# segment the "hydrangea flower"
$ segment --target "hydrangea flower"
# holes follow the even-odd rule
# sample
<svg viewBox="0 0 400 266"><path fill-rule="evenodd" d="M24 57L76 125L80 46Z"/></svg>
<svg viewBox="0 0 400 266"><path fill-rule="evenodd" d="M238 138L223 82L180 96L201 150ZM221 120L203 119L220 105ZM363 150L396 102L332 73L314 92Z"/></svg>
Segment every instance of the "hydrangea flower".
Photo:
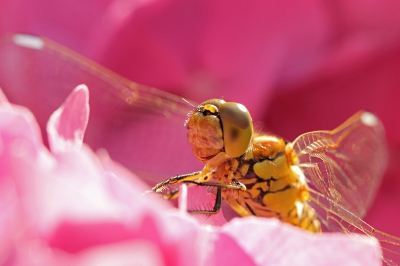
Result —
<svg viewBox="0 0 400 266"><path fill-rule="evenodd" d="M300 229L284 224L277 220L254 217L233 220L228 223L219 219L220 226L203 225L186 213L183 201L179 211L163 200L143 193L148 187L128 170L116 163L103 151L95 153L82 141L89 118L88 89L83 84L74 90L59 109L52 114L47 125L50 151L43 145L39 127L32 113L26 108L9 103L4 95L0 93L0 217L1 251L0 262L5 265L201 265L239 264L244 265L292 265L300 262L309 265L337 265L341 263L356 265L380 265L380 251L378 241L364 236L350 236L342 234L311 234ZM183 193L180 201L207 200L207 198L189 198Z"/></svg>

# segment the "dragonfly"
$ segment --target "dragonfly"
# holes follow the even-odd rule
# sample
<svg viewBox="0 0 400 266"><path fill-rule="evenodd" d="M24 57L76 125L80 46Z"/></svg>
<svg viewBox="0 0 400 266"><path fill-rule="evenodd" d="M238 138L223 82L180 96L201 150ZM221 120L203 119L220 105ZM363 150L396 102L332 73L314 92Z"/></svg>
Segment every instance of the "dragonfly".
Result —
<svg viewBox="0 0 400 266"><path fill-rule="evenodd" d="M14 34L0 38L0 86L7 89L7 96L11 102L24 105L42 117L48 117L64 100L74 87L80 84L87 84L91 93L91 117L102 117L101 121L89 121L85 141L94 149L103 147L115 159L138 175L147 179L150 184L156 184L167 177L176 176L176 165L182 173L187 173L204 166L204 160L197 160L187 139L187 134L181 123L187 119L187 114L198 112L177 96L130 81L86 58L44 37L22 34ZM291 143L275 136L270 136L283 151L269 156L271 160L276 157L285 158L288 153L296 170L295 174L302 177L298 187L306 188L302 204L311 215L314 226L313 231L319 231L318 226L325 230L364 234L378 239L384 251L383 262L389 265L395 265L395 261L400 261L400 239L373 228L362 220L372 202L387 160L387 153L382 124L372 113L359 112L333 131L318 131L302 134ZM206 185L217 186L217 191L231 191L230 196L237 192L251 190L251 186L265 185L254 179L249 181L228 175L228 180L211 183L212 179L208 180L188 179L194 185ZM46 95L47 99L33 97L25 103L19 96L24 89L33 88L41 91L38 95ZM244 215L253 212L264 217L265 213L258 213L252 208L239 208ZM261 146L264 134L255 132L250 139L259 138ZM163 147L163 152L154 152L147 147ZM99 140L98 130L103 127L106 132ZM123 146L112 140L127 139ZM113 115L103 111L108 108L115 110ZM163 138L153 138L148 136L157 136L163 131ZM43 131L45 128L45 121L39 121ZM130 136L133 127L138 135ZM168 185L168 181L160 184L158 188ZM197 157L203 157L200 152ZM49 104L43 105L44 100ZM180 146L179 152L175 147ZM233 139L237 132L232 134Z"/></svg>
<svg viewBox="0 0 400 266"><path fill-rule="evenodd" d="M213 209L188 210L196 214L215 214L219 212L222 199L226 201L232 209L242 216L274 217L291 224L312 232L320 232L322 225L330 231L357 232L378 238L384 249L388 246L400 247L400 239L372 228L360 218L365 214L374 197L374 192L368 189L362 190L365 185L376 186L385 170L388 156L383 125L374 114L364 111L359 111L338 127L331 131L324 130L304 133L291 142L270 134L254 133L251 116L243 105L218 99L212 99L202 103L191 112L187 124L189 142L193 148L194 156L205 164L203 170L173 177L155 185L151 191L162 194L165 199L175 199L179 193L179 189L170 189L171 185L182 183L189 185L205 186L218 188ZM384 257L382 261L389 265L395 264L392 260ZM399 255L398 251L387 249L395 255ZM317 215L314 210L319 210Z"/></svg>
<svg viewBox="0 0 400 266"><path fill-rule="evenodd" d="M155 185L151 191L161 193L168 188L169 192L164 197L168 199L178 196L179 189L170 190L169 185L180 183L191 185L217 187L217 195L214 208L209 210L192 210L191 213L214 214L219 213L222 197L240 216L250 216L274 217L312 232L321 232L321 227L313 209L309 207L310 193L319 193L307 187L306 176L321 191L328 196L335 204L344 206L353 213L362 214L372 197L369 190L365 205L355 204L351 205L346 198L357 198L362 201L362 194L356 189L364 182L372 184L377 181L385 169L387 158L383 126L376 116L368 112L360 111L336 129L332 131L317 131L303 134L292 143L270 134L254 133L252 119L249 112L242 104L216 99L211 99L200 104L190 115L187 124L189 142L192 146L195 157L205 163L204 170L174 177ZM343 216L347 214L340 209L336 209Z"/></svg>

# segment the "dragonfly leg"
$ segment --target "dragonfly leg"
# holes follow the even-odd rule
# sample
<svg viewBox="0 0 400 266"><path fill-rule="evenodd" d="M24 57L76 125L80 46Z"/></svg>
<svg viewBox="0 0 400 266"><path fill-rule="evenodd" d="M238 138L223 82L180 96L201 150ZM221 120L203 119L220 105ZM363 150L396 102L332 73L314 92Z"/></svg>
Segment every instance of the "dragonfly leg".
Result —
<svg viewBox="0 0 400 266"><path fill-rule="evenodd" d="M235 179L233 179L234 184L228 184L212 182L198 182L190 180L183 182L193 185L206 186L217 187L216 201L212 210L198 210L188 211L189 213L196 214L217 214L219 211L221 207L222 195L222 191L221 193L222 188L237 190L246 190L246 189L245 185ZM246 210L235 201L232 198L232 204L230 201L230 204L235 211L236 211L243 216L248 216L251 214L248 214ZM237 205L235 209L232 205L234 205L233 202Z"/></svg>
<svg viewBox="0 0 400 266"><path fill-rule="evenodd" d="M231 189L236 190L246 190L246 186L240 182L235 179L233 179L234 184L228 184L213 182L199 182L191 180L183 181L186 183L192 184L200 186L205 186L214 187Z"/></svg>
<svg viewBox="0 0 400 266"><path fill-rule="evenodd" d="M171 178L159 183L152 188L152 191L155 192L162 192L165 188L167 186L172 184L184 182L189 180L193 180L197 179L201 177L201 171L174 177Z"/></svg>
<svg viewBox="0 0 400 266"><path fill-rule="evenodd" d="M250 213L241 205L233 198L229 195L225 195L224 198L225 200L233 210L237 213L242 216L251 216L252 214Z"/></svg>
<svg viewBox="0 0 400 266"><path fill-rule="evenodd" d="M163 195L163 198L167 200L169 200L176 199L179 195L179 188L178 188L176 189L175 189Z"/></svg>
<svg viewBox="0 0 400 266"><path fill-rule="evenodd" d="M219 211L221 207L222 197L221 191L221 187L218 187L217 190L216 198L214 206L212 210L189 210L188 212L192 214L217 214Z"/></svg>
<svg viewBox="0 0 400 266"><path fill-rule="evenodd" d="M176 199L179 195L179 188L177 188L169 192L164 194L163 197L164 199L169 200ZM196 182L188 181L182 181L182 183L188 184L188 186L198 185L197 184ZM148 191L151 192L155 192L153 191Z"/></svg>
<svg viewBox="0 0 400 266"><path fill-rule="evenodd" d="M218 198L218 191L219 193L221 188L224 188L243 191L246 190L246 186L242 183L235 179L231 180L235 183L233 184L229 184L210 182L203 182L189 181L185 181L185 183L196 184L194 185L205 186L209 186L216 187L218 188L216 201L221 200L221 195L219 199ZM247 211L242 205L238 203L235 199L228 195L225 195L225 199L233 210L237 212L239 215L244 216L251 216L252 214ZM206 212L202 211L204 212L195 212L197 213L214 214L218 212ZM215 209L215 205L213 209L214 211ZM217 201L216 204L217 206Z"/></svg>

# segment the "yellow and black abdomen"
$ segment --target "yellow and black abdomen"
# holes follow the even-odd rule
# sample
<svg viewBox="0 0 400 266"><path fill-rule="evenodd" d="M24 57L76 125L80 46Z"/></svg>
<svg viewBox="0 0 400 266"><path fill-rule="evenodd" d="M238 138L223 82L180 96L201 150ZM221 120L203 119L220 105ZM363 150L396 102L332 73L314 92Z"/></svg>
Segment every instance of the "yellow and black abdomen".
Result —
<svg viewBox="0 0 400 266"><path fill-rule="evenodd" d="M237 212L242 215L253 215L263 217L276 217L283 221L313 232L320 232L320 225L315 216L315 211L306 203L309 199L309 195L305 181L303 176L299 176L298 171L294 171L294 166L295 159L292 152L283 140L269 136L261 136L254 139L253 150L249 152L239 167L235 178L246 186L246 191L240 191L235 198L233 195L225 195L226 199ZM240 207L232 205L240 205L245 209L241 211L236 210ZM246 173L242 170L247 169Z"/></svg>

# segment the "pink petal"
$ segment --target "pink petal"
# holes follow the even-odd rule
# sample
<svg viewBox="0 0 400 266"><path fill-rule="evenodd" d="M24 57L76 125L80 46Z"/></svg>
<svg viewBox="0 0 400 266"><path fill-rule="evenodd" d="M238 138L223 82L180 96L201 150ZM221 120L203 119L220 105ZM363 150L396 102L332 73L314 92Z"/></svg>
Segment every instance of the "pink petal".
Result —
<svg viewBox="0 0 400 266"><path fill-rule="evenodd" d="M215 238L214 247L214 265L258 265L252 256L243 248L241 246L234 238L227 234L222 233L218 233Z"/></svg>
<svg viewBox="0 0 400 266"><path fill-rule="evenodd" d="M106 184L110 192L114 198L129 205L130 206L136 208L141 208L141 206L146 206L150 208L154 208L156 207L162 210L170 209L172 206L170 202L166 201L161 198L151 194L145 194L144 192L150 189L150 188L143 180L136 176L129 170L112 160L104 150L98 152L99 159L103 168L106 172ZM141 195L138 200L134 200L132 197L133 194Z"/></svg>
<svg viewBox="0 0 400 266"><path fill-rule="evenodd" d="M13 265L26 265L27 263L31 263L31 265L58 265L62 266L73 265L81 266L88 265L132 265L165 265L164 259L161 254L158 246L149 241L128 240L123 242L114 243L102 245L93 246L81 252L77 255L66 253L60 250L50 250L42 243L30 243L25 246L21 246L21 248L16 254L16 259Z"/></svg>
<svg viewBox="0 0 400 266"><path fill-rule="evenodd" d="M379 244L376 239L365 236L357 235L351 236L339 233L335 234L331 233L316 234L312 234L298 228L283 223L275 219L248 217L249 218L235 219L223 226L222 231L237 240L242 248L248 252L258 265L296 265L300 264L309 265L381 265L381 250Z"/></svg>
<svg viewBox="0 0 400 266"><path fill-rule="evenodd" d="M23 134L35 136L29 128L30 124L17 110L9 114L1 109L2 113L0 121L1 136L7 140L0 162L2 167L0 189L3 193L0 198L0 206L9 203L17 213L6 208L0 215L0 223L10 231L2 231L2 240L1 245L7 253L3 253L5 258L13 262L63 265L71 263L94 260L94 256L86 256L82 251L95 250L95 246L102 245L106 251L106 245L110 246L109 255L127 252L113 248L112 244L136 239L136 249L140 252L139 246L143 247L142 258L137 257L138 261L159 262L164 260L174 265L193 265L198 256L186 256L194 253L194 246L185 244L197 237L196 225L192 220L178 216L165 216L166 212L164 201L149 200L143 193L142 188L136 186L128 179L133 179L126 170L119 169L108 162L108 169L116 173L125 173L118 177L106 173L96 156L86 147L65 151L57 155L57 160L37 155L46 148L40 143L32 152L16 153L8 152L11 144ZM34 140L27 138L25 147L31 147ZM12 125L20 125L11 127L4 122L18 120ZM135 250L120 259L130 259ZM13 192L13 183L15 183L18 195ZM181 226L176 226L181 219ZM37 250L33 258L33 250ZM52 249L56 253L48 253ZM7 186L7 180L12 182ZM161 202L158 206L155 202Z"/></svg>
<svg viewBox="0 0 400 266"><path fill-rule="evenodd" d="M88 89L85 85L80 85L72 92L61 107L52 114L48 123L47 128L50 147L53 153L58 153L73 149L78 149L82 146L83 138L89 118Z"/></svg>
<svg viewBox="0 0 400 266"><path fill-rule="evenodd" d="M0 87L0 104L8 103L8 99L7 98L1 89Z"/></svg>
<svg viewBox="0 0 400 266"><path fill-rule="evenodd" d="M42 144L41 132L31 112L23 107L8 104L0 105L0 129L1 133L0 146L1 155L5 157L9 156L18 158L29 157L36 157L39 153L44 152ZM0 171L10 169L11 165L6 164L4 167L0 167Z"/></svg>
<svg viewBox="0 0 400 266"><path fill-rule="evenodd" d="M377 200L367 220L377 228L387 230L394 234L400 235L399 216L392 216L398 209L400 183L399 178L399 125L396 115L400 111L397 103L399 48L398 44L399 6L397 1L380 2L368 1L359 2L336 1L330 6L315 1L288 6L281 3L268 3L271 16L262 17L265 11L254 4L231 1L225 3L174 1L143 1L129 6L120 1L97 1L74 8L75 2L47 1L24 1L4 0L0 5L0 32L5 33L20 31L44 35L101 61L131 79L144 82L184 95L201 102L204 98L225 96L231 100L247 102L255 118L265 116L264 121L268 129L290 140L306 131L333 128L361 107L376 110L385 123L390 143L392 157L389 170ZM112 157L128 165L129 147L123 153L120 148L126 146L127 137L117 138L119 129L104 136L105 128L114 128L115 120L99 116L99 120L106 121L99 127L93 126L93 137L88 140L93 147L116 147ZM49 106L53 99L46 99L47 93L41 94L40 89L7 87L1 83L10 100L29 106L36 115L42 128L50 112L43 112L43 106ZM136 129L134 123L124 136L132 136ZM175 174L186 173L177 165L173 165ZM119 114L119 110L109 111L110 118ZM242 20L246 20L242 27L232 27ZM106 34L99 33L95 28L105 28ZM7 69L12 61L2 60ZM187 16L193 10L197 10L195 16ZM44 68L46 73L54 68ZM299 25L308 25L300 30ZM230 49L222 50L227 44ZM172 164L165 163L162 168ZM21 77L12 77L21 81ZM256 27L245 27L252 24Z"/></svg>

